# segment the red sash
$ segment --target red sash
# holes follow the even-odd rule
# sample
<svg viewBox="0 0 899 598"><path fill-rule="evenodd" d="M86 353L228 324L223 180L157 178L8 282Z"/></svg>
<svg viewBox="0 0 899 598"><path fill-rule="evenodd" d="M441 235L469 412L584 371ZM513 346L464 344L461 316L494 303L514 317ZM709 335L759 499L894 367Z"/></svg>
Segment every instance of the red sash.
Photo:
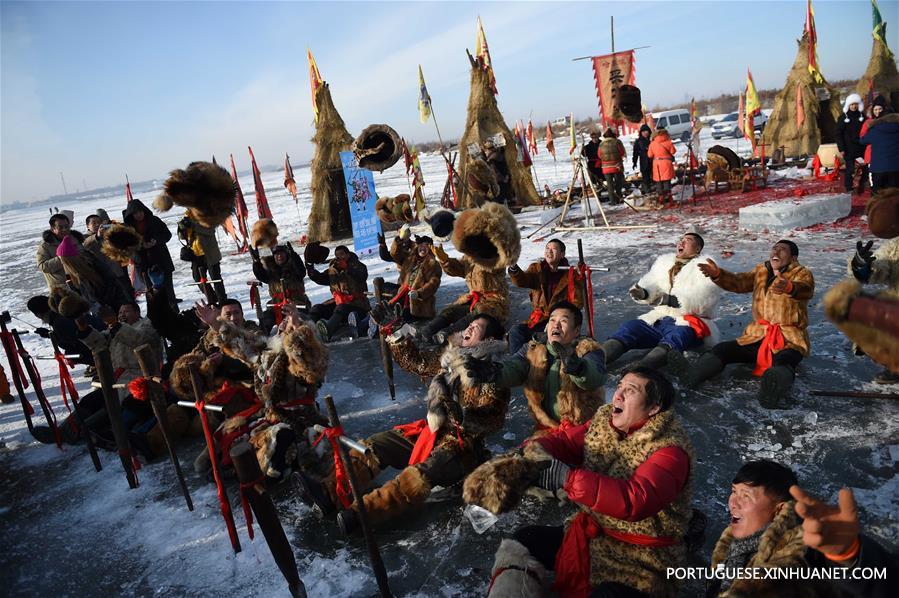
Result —
<svg viewBox="0 0 899 598"><path fill-rule="evenodd" d="M352 303L357 297L351 293L343 293L336 290L332 290L332 295L337 305L340 305Z"/></svg>
<svg viewBox="0 0 899 598"><path fill-rule="evenodd" d="M395 296L391 298L388 304L392 305L400 302L403 307L409 307L409 299L408 295L411 289L407 284L403 284L399 289Z"/></svg>
<svg viewBox="0 0 899 598"><path fill-rule="evenodd" d="M784 348L785 343L780 324L772 323L765 320L758 320L759 324L766 326L766 332L758 351L755 369L753 371L753 376L761 376L773 363L773 353Z"/></svg>
<svg viewBox="0 0 899 598"><path fill-rule="evenodd" d="M688 323L695 333L698 339L702 339L710 336L711 332L706 322L697 316L691 314L687 314L682 317Z"/></svg>
<svg viewBox="0 0 899 598"><path fill-rule="evenodd" d="M498 294L494 292L487 292L471 291L469 294L469 298L470 312L474 310L477 304L484 299L488 297L496 296Z"/></svg>
<svg viewBox="0 0 899 598"><path fill-rule="evenodd" d="M556 580L553 589L562 597L580 598L588 596L591 590L590 581L590 559L589 542L603 533L619 541L634 545L655 548L670 546L676 544L677 539L669 537L654 537L602 528L591 514L582 511L574 518L565 534L561 547L556 556L555 565Z"/></svg>
<svg viewBox="0 0 899 598"><path fill-rule="evenodd" d="M411 441L412 439L417 437L409 460L408 465L414 465L422 462L427 459L433 450L436 439L436 433L430 431L426 418L412 422L396 426L392 429L399 431L406 438Z"/></svg>

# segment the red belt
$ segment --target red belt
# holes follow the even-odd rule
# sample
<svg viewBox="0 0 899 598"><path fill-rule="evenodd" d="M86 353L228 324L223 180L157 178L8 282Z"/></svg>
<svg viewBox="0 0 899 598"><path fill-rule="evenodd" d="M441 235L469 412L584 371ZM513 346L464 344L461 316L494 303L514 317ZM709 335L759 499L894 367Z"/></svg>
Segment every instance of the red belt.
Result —
<svg viewBox="0 0 899 598"><path fill-rule="evenodd" d="M470 312L474 310L477 304L482 300L488 297L491 297L499 295L495 292L485 292L471 291L469 294L469 298Z"/></svg>
<svg viewBox="0 0 899 598"><path fill-rule="evenodd" d="M773 363L773 353L784 348L785 343L780 324L772 323L762 319L757 323L766 326L766 332L764 337L758 350L756 364L753 374L755 376L761 376Z"/></svg>

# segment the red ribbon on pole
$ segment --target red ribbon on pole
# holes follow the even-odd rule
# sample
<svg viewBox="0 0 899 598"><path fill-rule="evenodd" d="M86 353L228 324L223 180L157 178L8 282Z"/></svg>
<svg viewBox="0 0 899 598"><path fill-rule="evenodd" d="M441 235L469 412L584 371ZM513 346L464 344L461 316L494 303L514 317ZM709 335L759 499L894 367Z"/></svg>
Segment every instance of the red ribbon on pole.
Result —
<svg viewBox="0 0 899 598"><path fill-rule="evenodd" d="M582 281L586 278L586 287L585 308L587 309L588 323L588 329L591 337L595 337L594 330L594 306L591 271L589 267L584 263L579 263L577 268L578 270L578 279Z"/></svg>
<svg viewBox="0 0 899 598"><path fill-rule="evenodd" d="M204 401L196 401L195 406L199 413L210 456L214 480L216 484L218 499L232 545L235 552L239 551L239 542L231 508L229 503L224 496L222 479L217 464L217 460L215 456L213 436L209 428L208 418L206 414Z"/></svg>
<svg viewBox="0 0 899 598"><path fill-rule="evenodd" d="M252 491L257 484L262 484L264 481L264 476L260 476L258 479L248 483L241 483L239 487L240 496L242 507L246 521L248 534L251 541L254 539L254 535L253 524L254 520L251 507L247 498L247 492Z"/></svg>
<svg viewBox="0 0 899 598"><path fill-rule="evenodd" d="M72 397L73 403L78 401L79 397L75 385L68 368L68 364L64 356L59 353L55 353L54 356L58 364L59 371L61 392L65 407L71 413L71 409L69 406L67 395Z"/></svg>
<svg viewBox="0 0 899 598"><path fill-rule="evenodd" d="M323 438L327 438L331 445L333 451L336 483L335 482L336 493L344 509L350 508L352 501L350 500L351 492L349 485L349 480L339 455L339 446L338 448L339 437L344 434L342 427L332 428L325 428L318 438L313 442L313 446L317 446Z"/></svg>

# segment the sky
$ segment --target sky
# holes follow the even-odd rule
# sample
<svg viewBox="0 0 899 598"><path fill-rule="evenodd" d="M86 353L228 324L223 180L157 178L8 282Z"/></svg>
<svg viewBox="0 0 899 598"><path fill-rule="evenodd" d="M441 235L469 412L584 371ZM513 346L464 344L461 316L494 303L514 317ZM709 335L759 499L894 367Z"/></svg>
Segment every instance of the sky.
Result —
<svg viewBox="0 0 899 598"><path fill-rule="evenodd" d="M348 130L354 135L371 123L387 123L408 140L423 142L436 139L433 122L419 123L417 67L421 64L443 138L459 138L464 125L469 89L469 67L464 50L474 51L477 16L483 22L495 70L499 105L507 123L532 117L536 126L573 111L577 119L598 114L591 62L571 59L610 51L610 15L615 17L615 49L649 46L636 53L636 79L645 106L687 104L690 97L710 97L742 88L748 66L759 89L781 86L794 59L805 18L805 2L245 2L0 2L0 203L27 202L62 193L61 171L70 192L132 181L164 179L167 172L195 160L224 159L233 152L239 171L249 168L248 144L262 166L282 163L286 151L295 165L312 159L314 126L305 49L310 48ZM830 80L858 78L864 71L872 48L870 1L818 1L814 3L822 73ZM888 24L889 44L897 49L897 1L880 0L880 11Z"/></svg>

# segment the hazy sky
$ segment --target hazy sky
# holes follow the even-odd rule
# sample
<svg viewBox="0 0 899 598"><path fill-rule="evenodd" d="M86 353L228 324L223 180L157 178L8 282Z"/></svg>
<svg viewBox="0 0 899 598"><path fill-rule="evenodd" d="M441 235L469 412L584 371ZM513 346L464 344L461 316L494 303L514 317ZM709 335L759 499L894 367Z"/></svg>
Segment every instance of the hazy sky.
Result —
<svg viewBox="0 0 899 598"><path fill-rule="evenodd" d="M123 183L126 172L132 181L161 178L173 168L234 153L239 170L249 167L248 144L261 164L278 164L287 151L295 163L311 159L313 124L305 51L310 47L351 135L371 123L386 122L408 139L423 141L435 139L433 123L419 124L417 109L417 65L421 63L444 138L460 136L470 88L465 48L474 49L476 17L481 15L495 67L500 108L509 124L532 114L536 125L573 111L579 118L598 114L590 62L570 59L610 50L609 17L615 15L615 49L650 46L637 52L636 78L646 105L676 103L740 89L749 65L759 88L781 86L793 60L805 17L805 2L629 2L625 3L475 2L5 2L0 3L0 202L28 201L63 192L59 172L64 172L69 190ZM858 78L866 67L871 47L871 9L867 0L834 2L816 1L815 5L821 69L828 79ZM889 26L891 46L896 50L897 1L882 0L879 7Z"/></svg>

